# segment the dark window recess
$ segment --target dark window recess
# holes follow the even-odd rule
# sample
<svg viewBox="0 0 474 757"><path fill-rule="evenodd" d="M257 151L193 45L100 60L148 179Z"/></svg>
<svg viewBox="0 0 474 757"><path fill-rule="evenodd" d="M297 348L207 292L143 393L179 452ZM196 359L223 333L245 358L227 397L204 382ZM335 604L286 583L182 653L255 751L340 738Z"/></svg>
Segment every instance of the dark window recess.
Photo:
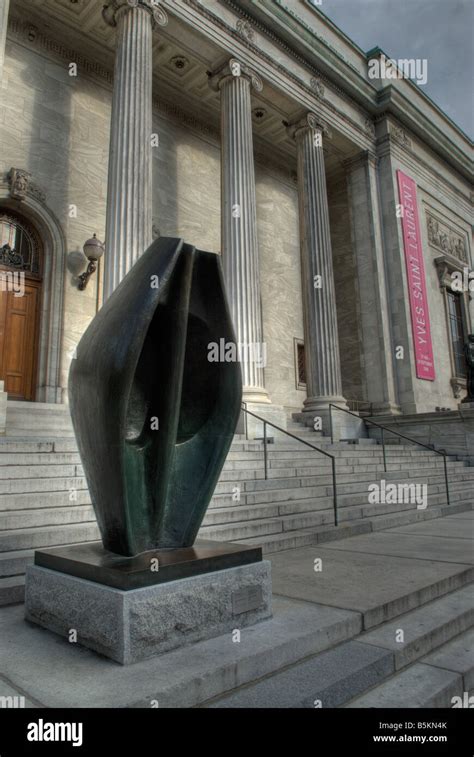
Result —
<svg viewBox="0 0 474 757"><path fill-rule="evenodd" d="M26 272L40 278L41 270L41 247L38 236L31 227L12 211L0 212L0 267L11 268Z"/></svg>
<svg viewBox="0 0 474 757"><path fill-rule="evenodd" d="M297 343L297 362L298 380L298 384L306 384L305 361L305 348L303 343Z"/></svg>
<svg viewBox="0 0 474 757"><path fill-rule="evenodd" d="M449 335L451 340L455 369L455 375L458 377L467 377L467 370L464 352L464 347L466 338L462 308L461 295L448 291L447 290L449 323Z"/></svg>

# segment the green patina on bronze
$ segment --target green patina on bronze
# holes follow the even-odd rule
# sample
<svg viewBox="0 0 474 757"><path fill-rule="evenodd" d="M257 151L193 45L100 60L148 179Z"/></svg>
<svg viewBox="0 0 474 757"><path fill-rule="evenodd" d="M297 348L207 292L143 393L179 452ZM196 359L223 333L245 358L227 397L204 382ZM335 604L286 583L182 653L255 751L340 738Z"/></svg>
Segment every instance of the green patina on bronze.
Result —
<svg viewBox="0 0 474 757"><path fill-rule="evenodd" d="M78 345L69 376L69 399L74 428L92 500L105 548L120 555L134 555L153 549L190 547L194 542L229 450L240 410L242 390L240 364L233 362L212 362L208 360L209 344L221 340L236 342L227 305L219 255L198 250L179 239L160 238L144 253L92 321Z"/></svg>

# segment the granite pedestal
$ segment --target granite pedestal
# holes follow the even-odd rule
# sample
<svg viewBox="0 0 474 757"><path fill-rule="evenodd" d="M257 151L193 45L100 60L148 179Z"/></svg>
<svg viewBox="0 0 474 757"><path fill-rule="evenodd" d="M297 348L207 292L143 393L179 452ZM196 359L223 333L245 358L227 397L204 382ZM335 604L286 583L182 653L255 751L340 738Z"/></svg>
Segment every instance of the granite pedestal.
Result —
<svg viewBox="0 0 474 757"><path fill-rule="evenodd" d="M35 564L27 568L25 598L25 616L28 620L125 665L189 644L246 627L271 616L271 582L270 563L262 560L261 549L225 543L203 541L188 549L153 551L131 558L122 557L105 551L100 542L35 552Z"/></svg>

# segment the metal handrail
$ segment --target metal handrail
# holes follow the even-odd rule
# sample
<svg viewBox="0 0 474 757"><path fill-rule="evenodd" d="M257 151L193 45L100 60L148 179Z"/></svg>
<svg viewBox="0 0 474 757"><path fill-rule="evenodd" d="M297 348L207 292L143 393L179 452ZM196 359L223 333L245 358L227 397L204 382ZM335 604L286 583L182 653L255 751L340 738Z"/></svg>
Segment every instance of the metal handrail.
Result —
<svg viewBox="0 0 474 757"><path fill-rule="evenodd" d="M444 464L444 470L447 504L450 505L449 486L447 468L447 454L445 450L436 450L433 446L425 444L400 433L367 418L363 418L348 410L332 403L329 404L330 426L330 431L331 443L334 443L332 416L332 407L360 419L363 423L369 423L381 429L381 437L383 454L384 470L387 473L387 467L384 432L387 431L410 442L423 447L443 456Z"/></svg>
<svg viewBox="0 0 474 757"><path fill-rule="evenodd" d="M248 410L243 404L241 408L244 412L263 422L264 436L264 464L265 480L268 480L267 438L267 425L308 446L318 452L331 459L332 470L333 492L334 524L338 527L337 493L336 470L335 463L336 457L313 444L299 437L256 414ZM248 431L246 431L246 436L248 440Z"/></svg>

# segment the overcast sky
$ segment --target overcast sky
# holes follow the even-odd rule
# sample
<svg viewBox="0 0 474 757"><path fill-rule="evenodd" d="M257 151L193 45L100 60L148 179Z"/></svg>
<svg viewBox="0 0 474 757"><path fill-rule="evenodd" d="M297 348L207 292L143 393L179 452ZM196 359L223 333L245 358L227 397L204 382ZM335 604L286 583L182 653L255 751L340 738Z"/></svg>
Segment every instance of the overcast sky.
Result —
<svg viewBox="0 0 474 757"><path fill-rule="evenodd" d="M426 58L428 62L428 82L421 87L452 120L472 138L474 115L473 56L474 0L323 0L319 8L349 37L365 51L378 46L391 58Z"/></svg>

